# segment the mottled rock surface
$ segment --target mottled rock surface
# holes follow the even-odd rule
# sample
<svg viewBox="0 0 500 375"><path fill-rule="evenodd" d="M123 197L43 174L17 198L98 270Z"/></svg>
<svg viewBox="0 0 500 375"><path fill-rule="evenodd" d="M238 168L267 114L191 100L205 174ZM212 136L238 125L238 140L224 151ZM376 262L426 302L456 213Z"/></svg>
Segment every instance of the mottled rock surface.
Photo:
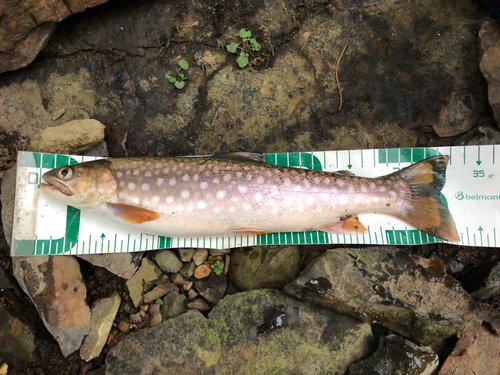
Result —
<svg viewBox="0 0 500 375"><path fill-rule="evenodd" d="M483 285L476 290L471 293L471 296L475 299L481 301L495 296L500 295L500 263L497 263L489 272L487 276L484 281L484 285Z"/></svg>
<svg viewBox="0 0 500 375"><path fill-rule="evenodd" d="M35 343L35 336L30 328L18 319L11 316L0 302L0 356L2 360L12 364L18 362L30 362L34 361Z"/></svg>
<svg viewBox="0 0 500 375"><path fill-rule="evenodd" d="M155 257L155 261L158 266L165 272L170 273L175 273L181 270L183 263L179 259L177 255L174 251L170 250L165 250L157 253Z"/></svg>
<svg viewBox="0 0 500 375"><path fill-rule="evenodd" d="M67 356L77 350L90 330L90 311L85 302L86 296L86 289L77 260L72 256L35 256L31 257L13 257L13 265L14 275L24 291L31 299L35 305L48 331L52 334L59 344L63 355Z"/></svg>
<svg viewBox="0 0 500 375"><path fill-rule="evenodd" d="M488 83L488 98L497 123L500 127L500 25L496 22L492 20L487 20L482 26L479 35L481 43L482 54L480 66L481 70L485 77Z"/></svg>
<svg viewBox="0 0 500 375"><path fill-rule="evenodd" d="M133 263L134 253L118 253L116 254L103 254L81 255L76 255L80 258L91 263L96 266L102 267L106 269L116 275L128 280L132 278L138 267Z"/></svg>
<svg viewBox="0 0 500 375"><path fill-rule="evenodd" d="M139 268L132 278L126 282L132 301L136 307L142 304L143 298L142 293L145 287L144 283L145 284L149 284L154 281L157 280L161 273L161 270L153 262L146 258L143 258L141 264Z"/></svg>
<svg viewBox="0 0 500 375"><path fill-rule="evenodd" d="M16 168L14 168L7 170L2 179L1 184L1 190L2 194L0 196L2 207L1 217L4 234L8 245L10 246L12 234L13 225L14 205L15 197L16 175Z"/></svg>
<svg viewBox="0 0 500 375"><path fill-rule="evenodd" d="M187 306L187 298L183 294L175 293L169 293L163 300L163 305L161 309L163 320L171 319L176 317L184 313L188 310L186 304Z"/></svg>
<svg viewBox="0 0 500 375"><path fill-rule="evenodd" d="M426 344L458 334L479 324L479 319L473 312L474 302L457 281L447 273L444 264L438 259L429 260L408 254L393 247L368 247L360 249L353 248L329 250L319 257L301 274L299 278L286 286L284 292L300 300L319 304L356 317L370 323L377 322L405 336Z"/></svg>
<svg viewBox="0 0 500 375"><path fill-rule="evenodd" d="M166 321L156 327L126 337L110 352L106 360L108 374L162 373L167 374L267 374L271 373L332 374L343 374L352 363L366 357L372 348L373 341L370 326L347 316L334 313L318 307L308 307L273 290L256 290L226 297L212 311L207 318L197 311L190 311L178 317Z"/></svg>

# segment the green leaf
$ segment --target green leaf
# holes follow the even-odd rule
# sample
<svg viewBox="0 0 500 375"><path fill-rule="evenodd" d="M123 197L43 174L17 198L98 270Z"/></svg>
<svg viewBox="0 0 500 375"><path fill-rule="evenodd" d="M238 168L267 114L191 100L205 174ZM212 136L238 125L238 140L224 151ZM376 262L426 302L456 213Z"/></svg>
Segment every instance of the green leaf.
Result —
<svg viewBox="0 0 500 375"><path fill-rule="evenodd" d="M228 45L226 45L227 50L231 53L236 53L238 46L238 44L236 43L232 43Z"/></svg>
<svg viewBox="0 0 500 375"><path fill-rule="evenodd" d="M178 80L174 77L171 76L167 79L169 79L169 82L174 83Z"/></svg>
<svg viewBox="0 0 500 375"><path fill-rule="evenodd" d="M178 77L182 79L183 81L185 79L185 75L182 73L178 73Z"/></svg>
<svg viewBox="0 0 500 375"><path fill-rule="evenodd" d="M247 55L246 57L244 52L241 52L239 58L238 56L237 62L241 69L247 66L249 62Z"/></svg>
<svg viewBox="0 0 500 375"><path fill-rule="evenodd" d="M251 37L252 34L250 30L241 29L239 32L239 36L243 39L243 38L247 38Z"/></svg>
<svg viewBox="0 0 500 375"><path fill-rule="evenodd" d="M168 80L171 76L171 71L167 71L165 74L165 76Z"/></svg>
<svg viewBox="0 0 500 375"><path fill-rule="evenodd" d="M211 265L211 267L216 274L220 276L224 269L224 263L220 261L216 261L215 263Z"/></svg>
<svg viewBox="0 0 500 375"><path fill-rule="evenodd" d="M257 42L255 38L253 38L248 41L250 42L252 51L259 51L261 49L261 45Z"/></svg>
<svg viewBox="0 0 500 375"><path fill-rule="evenodd" d="M184 88L185 84L185 82L183 81L176 81L175 84L174 84L177 89L181 89Z"/></svg>
<svg viewBox="0 0 500 375"><path fill-rule="evenodd" d="M178 64L183 70L187 70L189 66L188 67L188 62L186 60L182 59L183 60L180 60Z"/></svg>
<svg viewBox="0 0 500 375"><path fill-rule="evenodd" d="M160 306L164 304L162 300L160 299L156 299L155 303L158 305L160 305Z"/></svg>

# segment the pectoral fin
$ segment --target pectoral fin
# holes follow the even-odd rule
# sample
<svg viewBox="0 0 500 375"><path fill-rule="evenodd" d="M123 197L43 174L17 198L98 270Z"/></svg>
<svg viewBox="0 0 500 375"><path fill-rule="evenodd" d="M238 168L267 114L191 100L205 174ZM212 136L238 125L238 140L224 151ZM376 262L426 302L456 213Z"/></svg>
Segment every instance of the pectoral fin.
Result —
<svg viewBox="0 0 500 375"><path fill-rule="evenodd" d="M140 224L145 222L152 221L156 220L160 218L160 214L154 211L149 210L142 208L134 206L122 204L107 203L107 205L113 213L116 216L132 224Z"/></svg>
<svg viewBox="0 0 500 375"><path fill-rule="evenodd" d="M326 224L318 228L319 230L324 231L328 233L335 234L355 234L367 232L367 228L359 221L358 215L350 215L348 216L342 217L339 221L331 223Z"/></svg>
<svg viewBox="0 0 500 375"><path fill-rule="evenodd" d="M231 228L230 227L229 232L236 235L247 235L251 236L263 234L268 233L265 231L263 231L259 229L245 228Z"/></svg>

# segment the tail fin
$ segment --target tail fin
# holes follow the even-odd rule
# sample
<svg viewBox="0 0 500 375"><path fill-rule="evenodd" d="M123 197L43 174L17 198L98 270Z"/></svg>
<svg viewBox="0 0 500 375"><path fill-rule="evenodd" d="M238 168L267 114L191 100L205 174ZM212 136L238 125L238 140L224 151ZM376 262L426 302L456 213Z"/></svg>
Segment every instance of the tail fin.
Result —
<svg viewBox="0 0 500 375"><path fill-rule="evenodd" d="M388 176L385 178L399 178L405 180L410 191L409 197L406 197L406 203L401 206L397 216L412 225L426 233L441 239L457 242L460 241L454 221L448 208L441 202L440 193L445 182L446 168L449 160L449 156L434 156L407 167Z"/></svg>

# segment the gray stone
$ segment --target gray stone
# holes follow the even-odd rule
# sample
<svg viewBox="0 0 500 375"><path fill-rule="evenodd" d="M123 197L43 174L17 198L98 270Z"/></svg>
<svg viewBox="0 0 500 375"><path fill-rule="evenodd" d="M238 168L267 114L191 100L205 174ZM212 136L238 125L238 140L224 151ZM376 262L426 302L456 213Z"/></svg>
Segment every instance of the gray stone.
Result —
<svg viewBox="0 0 500 375"><path fill-rule="evenodd" d="M231 249L229 248L227 249L209 249L210 256L216 257L217 256L222 256L231 252Z"/></svg>
<svg viewBox="0 0 500 375"><path fill-rule="evenodd" d="M193 255L192 259L196 266L199 266L205 262L208 257L208 250L206 249L196 249L196 250Z"/></svg>
<svg viewBox="0 0 500 375"><path fill-rule="evenodd" d="M87 290L81 274L79 265L75 257L63 255L64 256L44 256L16 257L12 258L13 272L20 286L33 302L48 331L54 336L60 346L63 355L67 356L80 348L81 343L90 330L90 311L85 302Z"/></svg>
<svg viewBox="0 0 500 375"><path fill-rule="evenodd" d="M188 309L195 309L204 312L204 311L208 311L211 309L209 305L201 298L196 298L188 303L187 306Z"/></svg>
<svg viewBox="0 0 500 375"><path fill-rule="evenodd" d="M196 268L194 262L188 262L190 263L185 263L182 268L179 272L181 275L188 279L193 275Z"/></svg>
<svg viewBox="0 0 500 375"><path fill-rule="evenodd" d="M121 301L119 294L115 291L110 297L100 299L95 301L91 309L91 328L89 334L86 336L80 349L80 357L87 362L98 357L107 341L115 317L118 311Z"/></svg>
<svg viewBox="0 0 500 375"><path fill-rule="evenodd" d="M207 301L213 305L217 304L224 296L228 284L226 276L221 275L217 275L213 273L205 280L196 280L195 286L199 294Z"/></svg>
<svg viewBox="0 0 500 375"><path fill-rule="evenodd" d="M351 364L364 358L372 351L373 341L370 325L361 323L353 318L316 307L309 307L274 290L255 290L227 297L218 304L206 318L197 311L191 311L167 321L156 327L127 336L106 357L107 373L124 375L141 373L190 374L269 374L273 373L314 375L319 374L344 374Z"/></svg>
<svg viewBox="0 0 500 375"><path fill-rule="evenodd" d="M491 270L487 276L484 281L484 285L479 288L471 293L471 296L476 300L482 301L487 299L493 297L500 295L500 263L497 263Z"/></svg>
<svg viewBox="0 0 500 375"><path fill-rule="evenodd" d="M480 65L481 70L485 77L488 83L488 91L489 103L493 111L497 123L500 127L500 27L496 21L488 20L483 24L479 33L479 37L481 42L482 54Z"/></svg>
<svg viewBox="0 0 500 375"><path fill-rule="evenodd" d="M420 347L409 341L399 336L392 335L381 338L378 349L373 355L366 359L352 365L349 370L349 375L383 374L384 375L433 375L439 364L439 359L437 354L433 352L431 348L427 347Z"/></svg>
<svg viewBox="0 0 500 375"><path fill-rule="evenodd" d="M0 302L0 342L2 343L0 346L0 357L4 360L10 363L21 363L33 362L35 359L34 354L35 350L34 335L30 327L24 324L18 319L11 316Z"/></svg>
<svg viewBox="0 0 500 375"><path fill-rule="evenodd" d="M153 262L146 258L143 258L141 265L137 271L131 279L126 282L129 292L132 301L136 307L140 306L143 302L143 298L142 294L144 289L152 285L155 280L157 280L161 273L161 271Z"/></svg>
<svg viewBox="0 0 500 375"><path fill-rule="evenodd" d="M165 295L174 291L178 291L178 287L174 284L170 283L171 284L161 284L156 287L144 295L144 300L143 302L147 304L155 300L164 296Z"/></svg>
<svg viewBox="0 0 500 375"><path fill-rule="evenodd" d="M164 250L157 253L155 259L156 264L165 272L170 273L175 273L179 271L183 267L183 263L179 259L175 252L171 250Z"/></svg>
<svg viewBox="0 0 500 375"><path fill-rule="evenodd" d="M352 315L366 322L381 324L407 337L425 344L429 344L444 338L456 335L478 325L480 321L473 311L474 302L457 281L447 273L444 264L438 259L431 260L409 255L405 252L393 247L368 247L359 249L355 248L328 250L311 263L298 279L287 285L284 289L286 293L303 301L320 304L340 312Z"/></svg>
<svg viewBox="0 0 500 375"><path fill-rule="evenodd" d="M169 293L163 300L162 312L163 320L174 318L188 311L187 306L187 299L185 295L178 293Z"/></svg>
<svg viewBox="0 0 500 375"><path fill-rule="evenodd" d="M102 267L106 269L112 273L125 279L131 279L134 274L138 268L133 261L133 253L118 253L114 254L103 254L81 255L76 255L80 258L91 263L96 266Z"/></svg>
<svg viewBox="0 0 500 375"><path fill-rule="evenodd" d="M149 310L150 317L150 321L149 323L151 327L154 327L158 325L162 322L162 315L160 312L160 305L156 304L151 304Z"/></svg>
<svg viewBox="0 0 500 375"><path fill-rule="evenodd" d="M239 291L261 288L281 288L294 279L298 274L300 270L300 255L298 246L259 246L257 247L237 249L233 251L229 272L231 284Z"/></svg>
<svg viewBox="0 0 500 375"><path fill-rule="evenodd" d="M194 254L195 250L196 249L192 249L182 248L178 250L179 254L179 259L180 257L181 261L186 263L191 262L193 254Z"/></svg>
<svg viewBox="0 0 500 375"><path fill-rule="evenodd" d="M102 140L98 143L92 148L82 153L82 155L89 156L93 156L108 157L109 153L107 143L103 140Z"/></svg>

